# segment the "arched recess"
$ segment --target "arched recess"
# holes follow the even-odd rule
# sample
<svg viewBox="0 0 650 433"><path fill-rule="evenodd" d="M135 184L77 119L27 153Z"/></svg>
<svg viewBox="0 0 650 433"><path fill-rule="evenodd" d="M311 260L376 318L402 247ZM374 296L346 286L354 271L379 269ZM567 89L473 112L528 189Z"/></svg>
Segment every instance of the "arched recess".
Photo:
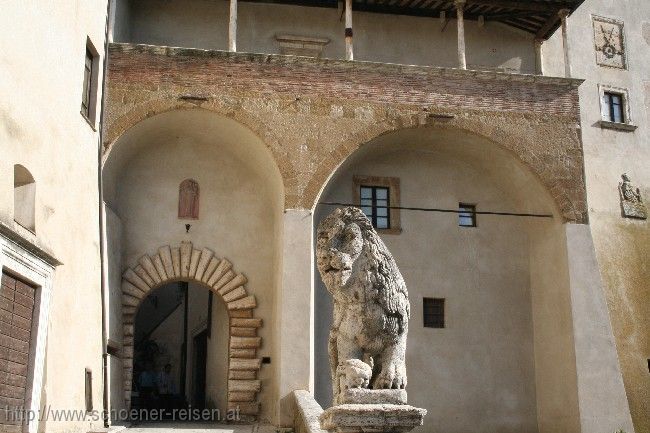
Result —
<svg viewBox="0 0 650 433"><path fill-rule="evenodd" d="M343 142L331 152L338 157L322 159L313 169L313 174L305 189L312 194L304 198L314 210L322 194L336 173L355 155L376 144L382 143L385 148L392 138L407 135L431 137L460 135L466 137L466 141L471 141L479 144L484 148L483 152L497 152L509 155L517 164L524 168L548 191L565 222L585 223L587 221L586 196L582 172L579 168L583 163L581 146L578 136L569 128L557 128L550 134L559 134L564 143L553 150L554 156L544 155L534 150L534 145L543 141L525 120L517 127L498 129L487 127L484 119L475 119L462 117L449 122L441 123L403 122L403 124L382 124L372 125L358 133L353 139ZM487 123L500 123L495 121Z"/></svg>
<svg viewBox="0 0 650 433"><path fill-rule="evenodd" d="M166 245L159 248L155 255L142 255L137 265L127 268L122 277L123 356L124 374L124 396L127 408L130 408L132 385L134 346L134 324L138 307L151 291L168 283L182 280L202 284L220 296L226 305L229 315L229 342L228 385L227 394L228 410L239 409L240 415L257 416L260 408L258 394L261 390L261 381L257 377L261 364L261 358L257 358L257 350L262 346L262 338L257 335L257 331L262 325L262 319L255 317L256 299L246 288L247 278L233 269L233 265L228 259L217 257L213 251L207 248L198 249L190 242L182 242L179 246Z"/></svg>
<svg viewBox="0 0 650 433"><path fill-rule="evenodd" d="M33 232L35 231L35 206L36 184L34 178L27 168L19 164L14 164L14 220L23 227Z"/></svg>
<svg viewBox="0 0 650 433"><path fill-rule="evenodd" d="M538 425L550 426L557 431L571 431L578 418L570 284L568 277L565 223L565 206L534 171L511 151L484 137L463 129L430 127L426 128L407 128L375 137L356 149L330 175L314 206L313 229L336 207L325 203L358 203L353 191L359 188L354 176L368 179L367 184L380 183L376 179L397 179L401 206L415 208L457 209L460 203L476 204L478 210L533 214L552 216L545 218L521 218L512 216L480 215L477 228L459 227L458 216L452 213L401 211L400 226L394 231L380 233L400 268L408 288L411 302L411 316L407 349L407 372L410 378L415 372L419 380L408 382L409 401L441 419L439 429L454 431L534 431ZM315 356L315 397L325 407L331 398L330 372L327 348L332 310L331 298L314 266ZM424 298L445 300L445 329L434 330L424 325ZM454 411L462 406L463 416L460 420L441 416ZM447 393L468 388L473 389L471 394L460 392L449 399ZM489 427L483 422L486 411L491 414Z"/></svg>

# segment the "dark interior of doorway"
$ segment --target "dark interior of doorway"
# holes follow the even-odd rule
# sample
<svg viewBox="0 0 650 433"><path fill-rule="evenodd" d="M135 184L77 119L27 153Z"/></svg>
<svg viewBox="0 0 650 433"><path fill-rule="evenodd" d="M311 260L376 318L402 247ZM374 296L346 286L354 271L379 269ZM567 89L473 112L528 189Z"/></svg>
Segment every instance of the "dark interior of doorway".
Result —
<svg viewBox="0 0 650 433"><path fill-rule="evenodd" d="M206 370L208 334L207 330L205 330L194 337L194 353L193 360L194 366L193 370L194 398L194 407L200 409L204 409L206 405Z"/></svg>
<svg viewBox="0 0 650 433"><path fill-rule="evenodd" d="M206 328L193 337L188 328L189 298L189 283L181 281L163 286L157 289L144 299L136 315L134 340L135 346L134 358L132 408L137 409L161 409L170 414L176 409L196 408L201 409L206 408L206 366L211 324L212 295L208 301L198 307L206 309L207 320ZM165 381L166 367L170 363L172 372ZM171 332L167 339L164 331L171 327L176 333Z"/></svg>

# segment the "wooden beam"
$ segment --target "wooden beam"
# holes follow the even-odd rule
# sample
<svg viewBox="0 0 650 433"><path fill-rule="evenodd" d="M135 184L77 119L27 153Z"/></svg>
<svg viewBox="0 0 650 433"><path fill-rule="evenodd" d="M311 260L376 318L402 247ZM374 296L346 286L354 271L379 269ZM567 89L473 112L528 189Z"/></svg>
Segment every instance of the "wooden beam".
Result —
<svg viewBox="0 0 650 433"><path fill-rule="evenodd" d="M575 2L563 2L561 3L555 2L547 4L539 3L535 3L528 1L504 0L466 0L468 6L489 6L523 10L529 11L546 12L556 12L558 9L575 7Z"/></svg>
<svg viewBox="0 0 650 433"><path fill-rule="evenodd" d="M509 12L503 12L491 14L489 13L484 14L485 20L489 21L493 21L505 19L516 18L524 18L534 16L540 16L540 14L528 11L511 11ZM547 14L541 14L541 17L543 17Z"/></svg>
<svg viewBox="0 0 650 433"><path fill-rule="evenodd" d="M445 32L444 31L449 21L449 19L446 15L446 11L442 10L440 13L440 20L441 32Z"/></svg>
<svg viewBox="0 0 650 433"><path fill-rule="evenodd" d="M237 52L236 45L237 23L237 0L230 0L229 30L228 37L228 47L230 52Z"/></svg>
<svg viewBox="0 0 650 433"><path fill-rule="evenodd" d="M455 0L455 5L457 13L457 27L458 49L459 68L463 69L467 69L465 46L464 21L463 11L467 0Z"/></svg>
<svg viewBox="0 0 650 433"><path fill-rule="evenodd" d="M352 8L352 0L345 0L345 33L346 55L346 60L354 60L353 47L353 41Z"/></svg>
<svg viewBox="0 0 650 433"><path fill-rule="evenodd" d="M536 74L539 75L543 75L543 58L542 53L543 39L535 39L534 42L535 51L536 69Z"/></svg>
<svg viewBox="0 0 650 433"><path fill-rule="evenodd" d="M561 21L561 25L564 56L565 74L566 79L571 77L571 71L569 53L568 33L567 28L567 18L571 10L563 9L558 12Z"/></svg>
<svg viewBox="0 0 650 433"><path fill-rule="evenodd" d="M537 32L535 36L536 39L546 39L546 36L550 30L554 28L560 20L559 13L557 10L549 16L547 20Z"/></svg>

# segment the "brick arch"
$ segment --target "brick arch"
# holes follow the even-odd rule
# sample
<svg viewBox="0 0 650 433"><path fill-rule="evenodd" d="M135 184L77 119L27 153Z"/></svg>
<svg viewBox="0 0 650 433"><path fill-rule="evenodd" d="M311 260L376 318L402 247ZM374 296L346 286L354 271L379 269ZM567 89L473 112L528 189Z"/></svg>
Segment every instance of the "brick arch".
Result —
<svg viewBox="0 0 650 433"><path fill-rule="evenodd" d="M256 298L246 290L247 277L235 271L231 262L224 258L217 257L213 251L207 248L198 249L190 242L183 242L178 246L165 245L159 248L155 255L143 255L135 266L129 268L123 273L122 282L123 351L124 385L124 395L127 409L131 405L134 347L134 330L137 311L142 301L155 289L172 282L181 281L196 282L207 287L219 296L225 302L229 316L229 339L228 348L229 354L227 400L229 410L239 408L240 415L257 417L260 407L258 394L261 390L261 382L258 378L258 373L261 366L261 358L257 357L257 350L262 346L262 338L257 335L257 329L262 326L262 318L255 318Z"/></svg>
<svg viewBox="0 0 650 433"><path fill-rule="evenodd" d="M277 155L278 138L273 135L269 131L255 114L244 110L236 104L222 106L207 102L197 103L174 99L155 99L141 104L122 115L112 120L105 135L102 146L102 163L106 162L114 146L122 136L126 132L141 122L161 114L179 110L192 110L209 112L237 122L242 125L254 134L272 154L276 163L282 160Z"/></svg>
<svg viewBox="0 0 650 433"><path fill-rule="evenodd" d="M257 136L270 152L281 175L284 188L285 209L313 209L322 190L338 167L360 147L380 136L406 129L430 127L463 131L480 137L509 152L535 175L551 194L565 222L587 223L586 191L584 183L582 146L577 125L578 119L570 116L547 117L515 112L484 112L449 108L439 113L444 119L436 120L436 109L423 110L421 106L368 103L361 105L354 101L322 101L305 98L298 100L284 96L266 99L263 108L276 107L278 111L271 115L244 96L232 96L227 98L192 102L182 99L157 96L141 101L109 119L103 149L103 160L106 161L114 145L122 134L143 120L168 111L193 109L209 111L240 123ZM302 111L318 113L318 122L312 126L318 131L310 146L301 147L308 140L302 130L287 129L287 116L295 116L295 106L299 103ZM301 156L289 159L288 154ZM284 107L285 113L277 107Z"/></svg>
<svg viewBox="0 0 650 433"><path fill-rule="evenodd" d="M513 127L502 130L485 127L493 120L460 118L442 123L434 124L429 121L422 121L418 115L400 117L398 122L379 122L369 126L335 148L331 153L337 157L323 159L313 169L313 173L305 189L306 193L302 198L303 206L315 209L321 194L342 164L364 145L382 136L398 132L402 130L424 128L446 130L451 129L471 134L488 142L508 152L537 178L548 191L565 222L586 223L588 219L584 182L581 171L577 177L568 176L564 171L553 173L546 169L547 165L542 159L533 153L521 150L531 148L537 137L530 137L526 135L528 119L510 116L522 125L520 133ZM582 154L580 140L575 130L570 127L565 129L557 128L562 131L567 131L574 152L570 155L575 165L582 166ZM573 192L572 196L566 192Z"/></svg>

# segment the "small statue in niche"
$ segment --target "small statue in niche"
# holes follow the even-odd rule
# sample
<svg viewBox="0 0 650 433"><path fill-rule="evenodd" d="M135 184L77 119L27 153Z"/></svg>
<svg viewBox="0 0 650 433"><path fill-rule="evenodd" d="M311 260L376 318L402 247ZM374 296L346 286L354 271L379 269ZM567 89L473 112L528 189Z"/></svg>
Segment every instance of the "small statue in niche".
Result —
<svg viewBox="0 0 650 433"><path fill-rule="evenodd" d="M641 196L640 189L632 186L630 179L627 174L622 174L622 183L619 183L619 190L623 217L643 219L647 219L647 211Z"/></svg>
<svg viewBox="0 0 650 433"><path fill-rule="evenodd" d="M187 179L182 181L179 187L178 219L199 219L199 201L200 191L198 182L192 179Z"/></svg>

